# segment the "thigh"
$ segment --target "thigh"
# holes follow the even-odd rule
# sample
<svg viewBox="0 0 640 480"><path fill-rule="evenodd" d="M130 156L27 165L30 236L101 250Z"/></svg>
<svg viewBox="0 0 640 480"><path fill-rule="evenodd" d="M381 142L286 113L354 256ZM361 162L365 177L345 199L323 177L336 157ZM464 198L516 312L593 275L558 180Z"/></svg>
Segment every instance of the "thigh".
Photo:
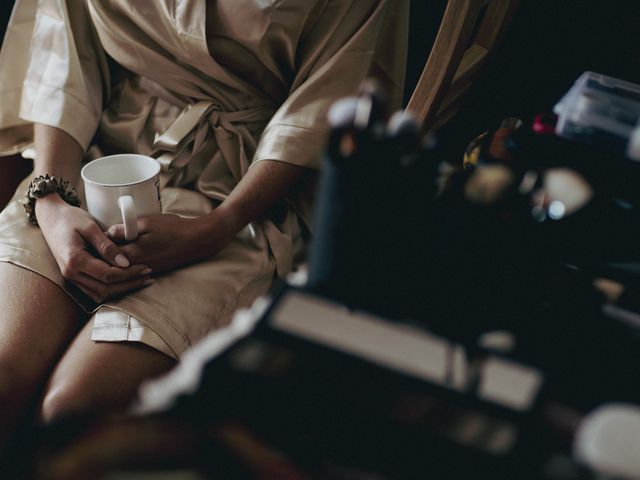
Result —
<svg viewBox="0 0 640 480"><path fill-rule="evenodd" d="M53 366L77 330L81 319L81 314L73 301L56 285L38 274L11 264L0 262L0 453L26 412L31 409Z"/></svg>
<svg viewBox="0 0 640 480"><path fill-rule="evenodd" d="M0 395L6 403L8 394L21 401L43 382L54 364L78 328L82 315L75 303L56 285L38 274L14 265L0 262Z"/></svg>
<svg viewBox="0 0 640 480"><path fill-rule="evenodd" d="M68 417L83 415L93 415L124 409L135 397L138 388L143 380L157 376L171 369L176 363L174 359L144 344L135 342L95 342L91 340L93 320L87 323L73 340L56 366L47 383L40 407L40 420L45 423L55 422Z"/></svg>

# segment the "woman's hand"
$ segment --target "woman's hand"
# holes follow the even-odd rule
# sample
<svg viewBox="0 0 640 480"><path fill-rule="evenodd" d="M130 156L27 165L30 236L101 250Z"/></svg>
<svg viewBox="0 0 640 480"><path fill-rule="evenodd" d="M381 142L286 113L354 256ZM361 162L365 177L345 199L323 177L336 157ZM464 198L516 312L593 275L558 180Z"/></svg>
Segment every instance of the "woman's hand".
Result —
<svg viewBox="0 0 640 480"><path fill-rule="evenodd" d="M264 160L254 164L226 199L209 214L193 219L189 219L169 214L154 215L138 219L139 237L134 241L121 247L123 251L132 262L148 265L156 272L169 270L211 257L216 254L243 228L252 221L259 219L303 178L311 180L315 178L315 174L312 170L278 161ZM124 228L121 224L109 228L108 235L117 242L124 242Z"/></svg>
<svg viewBox="0 0 640 480"><path fill-rule="evenodd" d="M155 272L167 271L199 261L212 256L222 249L234 234L217 221L216 211L206 216L193 219L185 218L171 214L161 214L142 217L138 219L139 236L135 241L120 246L122 251L132 262L147 265ZM122 224L111 226L107 233L111 239L119 243L124 242L124 228Z"/></svg>
<svg viewBox="0 0 640 480"><path fill-rule="evenodd" d="M97 303L116 297L148 285L152 282L149 275L152 271L146 265L130 262L120 248L105 235L86 211L72 206L63 201L58 195L51 194L36 201L36 215L43 234L64 278L77 286Z"/></svg>

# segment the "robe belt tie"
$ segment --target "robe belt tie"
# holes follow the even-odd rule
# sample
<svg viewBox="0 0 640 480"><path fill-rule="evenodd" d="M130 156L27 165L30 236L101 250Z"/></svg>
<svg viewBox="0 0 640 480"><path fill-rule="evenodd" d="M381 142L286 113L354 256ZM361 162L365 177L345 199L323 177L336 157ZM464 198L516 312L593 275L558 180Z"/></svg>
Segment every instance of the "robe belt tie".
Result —
<svg viewBox="0 0 640 480"><path fill-rule="evenodd" d="M213 131L218 143L218 148L224 151L224 143L232 136L237 137L238 141L242 142L242 133L233 125L260 122L268 123L275 110L269 106L259 106L231 112L224 112L219 105L211 101L200 101L186 107L171 125L161 134L156 134L154 141L154 151L153 155L161 165L163 171L168 172L186 166L192 158L200 152L207 143ZM251 159L243 159L249 163Z"/></svg>

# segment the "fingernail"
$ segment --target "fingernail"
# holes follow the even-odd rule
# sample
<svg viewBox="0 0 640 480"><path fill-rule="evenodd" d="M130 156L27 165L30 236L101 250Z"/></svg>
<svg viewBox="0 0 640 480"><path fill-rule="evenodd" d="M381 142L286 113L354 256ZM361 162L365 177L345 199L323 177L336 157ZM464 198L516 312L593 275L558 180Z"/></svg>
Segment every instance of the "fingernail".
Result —
<svg viewBox="0 0 640 480"><path fill-rule="evenodd" d="M122 254L118 254L115 258L115 262L117 266L123 267L127 267L131 264L130 263L126 257Z"/></svg>
<svg viewBox="0 0 640 480"><path fill-rule="evenodd" d="M152 271L152 269L147 267L148 268L146 268L140 272L140 275L146 275L151 273Z"/></svg>
<svg viewBox="0 0 640 480"><path fill-rule="evenodd" d="M147 279L149 280L145 280L142 284L142 286L147 286L151 285L156 281L153 279Z"/></svg>

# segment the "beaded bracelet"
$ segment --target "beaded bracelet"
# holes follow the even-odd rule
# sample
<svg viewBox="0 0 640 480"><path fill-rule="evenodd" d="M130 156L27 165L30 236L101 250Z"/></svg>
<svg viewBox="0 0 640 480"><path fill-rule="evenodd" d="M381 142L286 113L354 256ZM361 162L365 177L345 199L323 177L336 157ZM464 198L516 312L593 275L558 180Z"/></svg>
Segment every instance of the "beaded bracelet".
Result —
<svg viewBox="0 0 640 480"><path fill-rule="evenodd" d="M78 197L76 189L66 180L58 176L45 174L34 178L31 182L28 188L24 199L22 203L26 212L29 221L34 225L38 226L38 222L35 213L35 206L36 200L52 193L58 193L61 198L67 203L76 207L80 207L80 201Z"/></svg>

